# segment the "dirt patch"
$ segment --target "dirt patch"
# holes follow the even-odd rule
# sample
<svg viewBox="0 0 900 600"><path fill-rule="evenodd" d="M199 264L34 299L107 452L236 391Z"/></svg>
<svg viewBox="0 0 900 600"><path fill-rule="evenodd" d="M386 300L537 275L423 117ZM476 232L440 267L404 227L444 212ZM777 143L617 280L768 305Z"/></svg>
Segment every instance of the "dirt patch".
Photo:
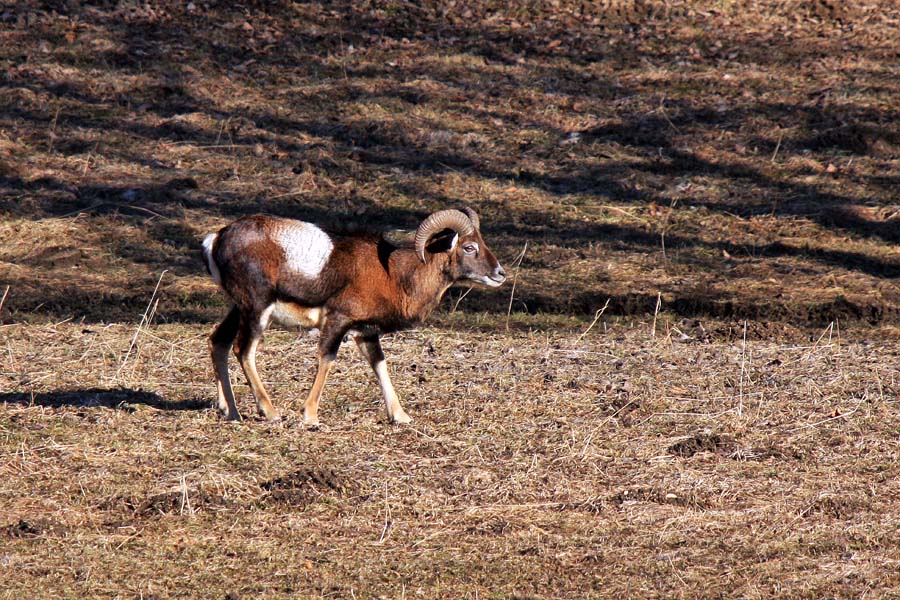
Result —
<svg viewBox="0 0 900 600"><path fill-rule="evenodd" d="M170 514L194 514L198 512L210 510L218 510L237 507L235 503L222 495L208 492L202 489L192 489L155 494L145 498L125 497L115 497L100 503L101 510L127 511L137 518L146 518Z"/></svg>
<svg viewBox="0 0 900 600"><path fill-rule="evenodd" d="M684 458L688 458L700 452L710 452L722 455L729 454L732 450L734 446L734 441L727 436L723 436L713 433L698 433L688 438L675 443L667 448L668 453Z"/></svg>
<svg viewBox="0 0 900 600"><path fill-rule="evenodd" d="M836 519L845 519L854 517L859 514L871 510L871 499L850 494L827 493L817 497L803 507L799 512L799 516L806 518L821 515Z"/></svg>
<svg viewBox="0 0 900 600"><path fill-rule="evenodd" d="M615 382L603 379L598 401L606 406L606 411L610 417L616 418L621 425L626 427L631 425L635 416L633 413L641 408L641 402L638 398L631 382Z"/></svg>
<svg viewBox="0 0 900 600"><path fill-rule="evenodd" d="M859 123L852 123L826 129L808 140L805 145L813 150L827 150L832 149L863 156L867 155L880 158L895 158L900 155L900 136L873 124Z"/></svg>
<svg viewBox="0 0 900 600"><path fill-rule="evenodd" d="M852 3L844 2L837 0L828 0L798 1L794 0L786 3L785 8L790 11L794 11L798 14L803 15L809 18L815 18L830 21L842 21L853 17L855 11L853 10Z"/></svg>
<svg viewBox="0 0 900 600"><path fill-rule="evenodd" d="M64 536L66 533L66 528L58 522L48 519L27 520L23 519L0 528L0 537L13 539L20 538L30 538L46 536Z"/></svg>
<svg viewBox="0 0 900 600"><path fill-rule="evenodd" d="M498 536L510 532L512 525L510 521L500 518L492 518L484 522L477 525L466 528L466 533L474 535L493 536Z"/></svg>
<svg viewBox="0 0 900 600"><path fill-rule="evenodd" d="M728 456L734 460L755 461L766 461L772 459L782 461L801 461L807 456L801 449L780 447L774 444L768 444L768 445L750 448L734 447Z"/></svg>
<svg viewBox="0 0 900 600"><path fill-rule="evenodd" d="M266 492L257 502L263 505L280 504L306 506L324 495L336 495L341 496L346 493L350 484L333 470L328 468L302 468L288 475L265 482L259 486Z"/></svg>
<svg viewBox="0 0 900 600"><path fill-rule="evenodd" d="M598 496L579 501L562 503L559 507L560 510L572 510L593 513L602 513L612 507L618 508L629 503L644 502L663 505L672 505L701 510L710 508L710 502L703 494L695 490L676 490L653 486L649 487L636 486L627 488L605 496ZM510 524L505 523L503 530Z"/></svg>
<svg viewBox="0 0 900 600"><path fill-rule="evenodd" d="M201 510L227 507L232 504L221 495L211 494L201 490L196 490L192 493L188 492L173 492L154 495L147 499L134 509L135 514L141 516L151 516L165 514L192 512Z"/></svg>

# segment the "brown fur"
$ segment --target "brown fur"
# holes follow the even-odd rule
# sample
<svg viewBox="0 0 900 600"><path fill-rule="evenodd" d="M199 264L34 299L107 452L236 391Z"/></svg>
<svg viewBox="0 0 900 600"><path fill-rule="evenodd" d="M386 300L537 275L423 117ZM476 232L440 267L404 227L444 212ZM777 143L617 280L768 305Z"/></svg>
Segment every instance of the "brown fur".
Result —
<svg viewBox="0 0 900 600"><path fill-rule="evenodd" d="M270 420L280 418L255 370L255 351L270 318L320 329L319 350L319 370L305 406L305 421L316 426L318 401L330 366L345 335L350 331L383 387L389 419L398 423L410 420L400 405L386 371L379 335L406 328L424 320L436 308L447 288L461 280L500 286L506 275L477 230L453 243L455 234L448 230L433 235L427 247L429 259L423 264L412 248L399 247L378 236L366 233L332 238L333 248L323 270L313 279L288 269L285 253L272 233L286 221L259 215L240 219L220 231L207 258L211 272L213 262L221 275L222 286L235 306L210 337L211 354L215 366L219 406L232 419L240 419L227 376L227 350L232 344L257 400L259 411Z"/></svg>

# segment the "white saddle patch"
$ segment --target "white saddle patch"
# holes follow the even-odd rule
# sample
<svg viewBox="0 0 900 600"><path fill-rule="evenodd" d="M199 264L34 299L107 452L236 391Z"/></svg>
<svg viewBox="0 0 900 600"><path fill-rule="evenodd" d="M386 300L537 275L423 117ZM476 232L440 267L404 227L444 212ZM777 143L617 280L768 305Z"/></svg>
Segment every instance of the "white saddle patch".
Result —
<svg viewBox="0 0 900 600"><path fill-rule="evenodd" d="M328 235L315 225L308 223L296 221L297 222L286 222L279 227L274 237L275 241L282 247L286 257L286 262L289 269L310 278L318 277L328 260L333 248L332 240Z"/></svg>

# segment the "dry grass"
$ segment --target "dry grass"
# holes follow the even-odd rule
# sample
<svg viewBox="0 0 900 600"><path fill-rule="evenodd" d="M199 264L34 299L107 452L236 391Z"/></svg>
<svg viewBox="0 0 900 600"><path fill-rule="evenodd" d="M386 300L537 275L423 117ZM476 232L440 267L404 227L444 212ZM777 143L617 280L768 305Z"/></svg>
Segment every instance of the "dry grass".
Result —
<svg viewBox="0 0 900 600"><path fill-rule="evenodd" d="M896 597L900 584L897 339L898 211L897 17L888 2L692 1L574 4L374 0L350 3L118 3L115 7L19 2L0 16L0 597L270 598ZM198 239L235 216L261 210L336 224L352 220L393 227L414 226L429 210L467 202L480 210L486 238L510 268L522 252L514 293L453 290L428 328L390 338L386 348L413 427L386 425L374 378L346 347L325 392L322 432L307 432L298 418L313 366L313 338L277 331L269 334L259 365L287 419L276 427L255 419L225 425L214 412L205 337L226 306L200 265ZM242 411L252 413L246 386L239 385Z"/></svg>
<svg viewBox="0 0 900 600"><path fill-rule="evenodd" d="M899 586L897 352L893 345L839 341L834 336L803 345L748 341L746 346L650 336L649 327L577 335L541 334L484 335L428 329L394 338L388 344L398 385L415 420L411 428L385 425L376 386L364 363L345 348L325 395L323 432L307 432L300 423L301 402L311 372L314 340L274 330L261 357L261 370L287 414L284 424L274 426L254 419L228 426L208 407L212 389L200 326L152 326L142 333L128 366L119 370L134 333L130 325L84 326L6 325L8 366L0 385L24 391L4 394L1 516L7 597L30 588L43 597L110 596L262 596L582 597L586 595L796 597L891 595ZM251 413L249 393L240 385L243 410Z"/></svg>

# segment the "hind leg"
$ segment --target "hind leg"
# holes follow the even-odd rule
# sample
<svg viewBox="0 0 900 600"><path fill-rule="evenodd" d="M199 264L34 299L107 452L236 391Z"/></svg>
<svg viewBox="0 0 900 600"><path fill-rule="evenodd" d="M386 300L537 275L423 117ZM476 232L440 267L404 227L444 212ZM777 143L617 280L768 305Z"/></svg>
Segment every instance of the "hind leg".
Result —
<svg viewBox="0 0 900 600"><path fill-rule="evenodd" d="M241 316L236 342L234 350L257 402L258 412L270 421L280 420L280 414L275 408L268 393L265 388L256 368L255 355L268 321L269 311L262 311L261 313L245 314Z"/></svg>
<svg viewBox="0 0 900 600"><path fill-rule="evenodd" d="M315 429L319 426L318 408L325 382L347 329L347 323L339 319L325 320L320 335L318 353L318 365L314 381L304 405L304 424Z"/></svg>
<svg viewBox="0 0 900 600"><path fill-rule="evenodd" d="M235 399L231 385L228 368L228 354L237 336L240 317L237 307L233 307L225 318L216 328L209 338L209 347L214 369L217 394L217 405L220 412L226 415L227 420L241 420L240 415L236 407Z"/></svg>

